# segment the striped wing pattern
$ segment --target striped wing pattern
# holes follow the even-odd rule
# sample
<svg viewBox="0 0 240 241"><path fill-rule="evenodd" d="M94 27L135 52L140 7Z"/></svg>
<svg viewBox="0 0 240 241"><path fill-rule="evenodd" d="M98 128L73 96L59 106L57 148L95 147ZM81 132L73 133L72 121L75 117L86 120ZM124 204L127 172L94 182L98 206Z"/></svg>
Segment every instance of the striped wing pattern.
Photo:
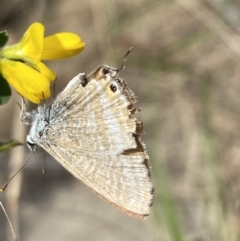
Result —
<svg viewBox="0 0 240 241"><path fill-rule="evenodd" d="M100 196L108 202L130 215L143 218L149 215L153 197L153 189L151 181L147 154L143 143L141 142L140 137L143 127L142 123L133 116L136 111L133 105L136 101L134 94L127 86L124 80L117 77L117 70L108 66L102 66L86 78L84 74L80 74L71 80L63 92L59 94L53 104L46 111L50 112L49 121L49 125L45 128L44 133L39 141L39 145L47 151L61 163L69 172L82 181Z"/></svg>

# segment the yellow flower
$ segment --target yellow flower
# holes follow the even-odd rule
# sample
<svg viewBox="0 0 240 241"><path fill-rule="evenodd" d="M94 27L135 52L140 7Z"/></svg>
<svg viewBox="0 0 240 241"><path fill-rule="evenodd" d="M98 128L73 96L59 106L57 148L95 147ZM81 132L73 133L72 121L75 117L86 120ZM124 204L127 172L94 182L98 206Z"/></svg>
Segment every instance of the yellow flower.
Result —
<svg viewBox="0 0 240 241"><path fill-rule="evenodd" d="M81 52L84 48L85 44L78 35L71 33L58 33L45 38L44 37L43 44L43 50L41 58L43 60L54 60L66 58L76 55Z"/></svg>
<svg viewBox="0 0 240 241"><path fill-rule="evenodd" d="M55 73L49 69L46 65L41 62L41 60L54 60L61 59L73 56L81 52L84 48L85 44L80 37L72 33L60 33L44 38L44 26L40 23L33 23L27 30L19 43L11 46L5 47L0 53L0 73L18 93L34 103L40 103L41 99L50 97L50 81L56 79Z"/></svg>
<svg viewBox="0 0 240 241"><path fill-rule="evenodd" d="M34 69L23 63L17 61L13 61L6 59L1 59L0 62L0 71L3 76L13 88L17 90L18 93L30 101L34 103L39 103L41 99L46 98L50 97L50 84L49 79Z"/></svg>

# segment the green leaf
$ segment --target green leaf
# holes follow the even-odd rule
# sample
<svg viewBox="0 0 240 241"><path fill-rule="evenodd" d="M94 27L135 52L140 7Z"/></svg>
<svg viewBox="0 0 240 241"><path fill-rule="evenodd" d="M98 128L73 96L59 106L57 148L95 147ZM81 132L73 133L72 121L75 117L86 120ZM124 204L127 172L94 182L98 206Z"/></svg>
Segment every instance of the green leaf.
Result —
<svg viewBox="0 0 240 241"><path fill-rule="evenodd" d="M11 96L11 89L8 83L3 77L0 73L0 105L6 104L9 100Z"/></svg>
<svg viewBox="0 0 240 241"><path fill-rule="evenodd" d="M0 152L3 152L8 150L16 146L23 145L23 144L15 140L9 140L11 141L4 142L0 142Z"/></svg>
<svg viewBox="0 0 240 241"><path fill-rule="evenodd" d="M9 36L8 35L7 31L6 30L4 31L0 31L0 48L2 48L8 41Z"/></svg>

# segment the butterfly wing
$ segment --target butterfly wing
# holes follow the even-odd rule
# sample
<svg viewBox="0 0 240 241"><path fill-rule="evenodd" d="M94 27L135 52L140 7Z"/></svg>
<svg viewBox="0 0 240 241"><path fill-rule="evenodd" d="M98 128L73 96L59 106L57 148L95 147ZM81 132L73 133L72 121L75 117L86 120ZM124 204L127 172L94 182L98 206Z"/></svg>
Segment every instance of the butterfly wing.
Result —
<svg viewBox="0 0 240 241"><path fill-rule="evenodd" d="M142 131L142 123L137 121L132 115L137 111L132 107L135 101L134 95L122 79L116 78L117 70L107 66L102 66L85 80L84 75L80 75L72 80L61 94L57 98L51 107L50 112L50 125L46 128L47 138L40 141L40 145L53 156L71 173L77 178L81 180L104 199L128 214L138 217L145 217L149 215L151 205L153 196L153 189L149 174L148 158L144 146L140 140L139 136Z"/></svg>

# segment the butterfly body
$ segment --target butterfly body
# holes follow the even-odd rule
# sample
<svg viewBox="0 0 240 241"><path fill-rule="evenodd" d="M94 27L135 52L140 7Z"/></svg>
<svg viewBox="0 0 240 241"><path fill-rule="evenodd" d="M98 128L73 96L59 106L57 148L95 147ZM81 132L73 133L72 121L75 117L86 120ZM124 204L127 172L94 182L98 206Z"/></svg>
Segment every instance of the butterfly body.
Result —
<svg viewBox="0 0 240 241"><path fill-rule="evenodd" d="M39 106L37 110L32 112L23 114L22 120L25 125L32 125L27 139L27 143L31 150L35 150L37 146L40 146L48 152L55 158L73 175L78 179L82 181L101 197L113 205L130 215L137 217L146 217L149 215L153 197L153 188L150 179L150 174L147 154L144 145L139 138L143 128L143 124L136 119L133 115L137 110L132 106L136 101L135 95L127 86L124 80L117 77L118 70L105 65L100 67L90 75L80 74L72 79L64 90L60 93L49 107Z"/></svg>

